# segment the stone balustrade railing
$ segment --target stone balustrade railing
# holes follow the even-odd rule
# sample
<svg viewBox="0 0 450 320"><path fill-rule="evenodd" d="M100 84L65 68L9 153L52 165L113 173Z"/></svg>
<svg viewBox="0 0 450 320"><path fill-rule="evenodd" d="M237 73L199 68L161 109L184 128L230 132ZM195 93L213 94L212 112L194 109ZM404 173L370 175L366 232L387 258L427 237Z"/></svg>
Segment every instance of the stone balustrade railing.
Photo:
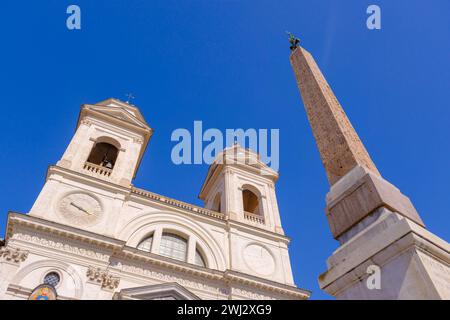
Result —
<svg viewBox="0 0 450 320"><path fill-rule="evenodd" d="M190 211L196 213L212 217L223 220L225 220L225 215L219 212L210 210L187 203L173 199L165 197L161 195L144 190L132 187L132 193L140 195L160 202L176 207Z"/></svg>
<svg viewBox="0 0 450 320"><path fill-rule="evenodd" d="M250 212L244 211L244 219L249 220L249 221L261 224L264 224L264 217L260 216L262 215L252 213Z"/></svg>
<svg viewBox="0 0 450 320"><path fill-rule="evenodd" d="M83 169L90 172L91 173L93 173L97 175L109 177L111 175L112 171L113 170L99 165L98 165L88 162L87 161L84 165Z"/></svg>

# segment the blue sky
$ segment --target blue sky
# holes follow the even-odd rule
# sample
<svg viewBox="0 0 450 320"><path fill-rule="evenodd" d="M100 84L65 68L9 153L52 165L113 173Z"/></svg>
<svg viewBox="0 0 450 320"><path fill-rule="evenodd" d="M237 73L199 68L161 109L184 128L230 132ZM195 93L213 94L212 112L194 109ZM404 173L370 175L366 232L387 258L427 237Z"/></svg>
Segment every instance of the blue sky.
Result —
<svg viewBox="0 0 450 320"><path fill-rule="evenodd" d="M383 176L410 197L430 230L445 239L450 239L448 209L449 189L450 123L450 4L449 0L341 1L97 1L72 0L20 1L2 0L0 6L0 85L2 120L0 135L2 178L0 182L0 235L4 235L7 211L28 212L43 185L48 165L56 163L73 135L80 104L97 102L109 97L123 99L128 91L136 96L135 102L155 131L134 183L138 187L200 205L197 195L207 171L207 165L175 166L170 159L172 131L178 127L192 130L194 120L203 120L203 128L280 128L280 176L277 193L283 226L291 238L290 255L297 286L312 290L314 299L329 298L318 289L317 276L325 270L325 260L338 245L332 238L324 213L325 195L329 188L288 59L289 51L285 30L292 31L300 38L304 47L312 53ZM66 7L71 4L80 5L82 13L82 30L70 31L65 27ZM380 5L382 12L382 30L372 32L366 28L366 7L371 4Z"/></svg>

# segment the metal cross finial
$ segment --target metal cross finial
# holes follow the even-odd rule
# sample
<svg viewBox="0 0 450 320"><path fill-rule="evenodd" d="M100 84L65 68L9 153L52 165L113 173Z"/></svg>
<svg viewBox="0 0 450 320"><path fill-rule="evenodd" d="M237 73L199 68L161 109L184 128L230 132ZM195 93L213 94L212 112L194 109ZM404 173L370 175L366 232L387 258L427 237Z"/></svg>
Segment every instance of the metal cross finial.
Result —
<svg viewBox="0 0 450 320"><path fill-rule="evenodd" d="M127 99L126 103L130 104L131 100L135 99L135 97L132 93L128 93L124 95L128 98Z"/></svg>
<svg viewBox="0 0 450 320"><path fill-rule="evenodd" d="M297 38L291 33L287 31L285 32L289 35L289 39L288 40L291 45L290 48L291 51L293 51L297 48L299 43L300 43L300 40Z"/></svg>

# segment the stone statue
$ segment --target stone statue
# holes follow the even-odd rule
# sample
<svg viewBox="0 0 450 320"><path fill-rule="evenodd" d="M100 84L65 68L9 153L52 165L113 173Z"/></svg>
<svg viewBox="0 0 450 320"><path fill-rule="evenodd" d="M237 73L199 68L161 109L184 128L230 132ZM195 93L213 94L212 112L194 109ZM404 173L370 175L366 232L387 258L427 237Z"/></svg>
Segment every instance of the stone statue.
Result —
<svg viewBox="0 0 450 320"><path fill-rule="evenodd" d="M300 43L300 40L293 35L293 34L289 32L285 32L289 35L289 39L288 40L291 45L290 48L291 51L293 51L297 48L299 43Z"/></svg>

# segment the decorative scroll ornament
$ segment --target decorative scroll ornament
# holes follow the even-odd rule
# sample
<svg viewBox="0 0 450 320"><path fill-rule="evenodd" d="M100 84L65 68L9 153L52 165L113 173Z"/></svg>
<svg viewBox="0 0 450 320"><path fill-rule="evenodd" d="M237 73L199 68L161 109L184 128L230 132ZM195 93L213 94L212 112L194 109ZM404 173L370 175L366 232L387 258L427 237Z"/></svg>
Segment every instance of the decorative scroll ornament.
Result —
<svg viewBox="0 0 450 320"><path fill-rule="evenodd" d="M83 119L79 122L82 124L87 126L91 126L92 122L90 120L86 119Z"/></svg>
<svg viewBox="0 0 450 320"><path fill-rule="evenodd" d="M133 140L133 142L140 144L143 144L144 142L144 140L140 137L134 137Z"/></svg>
<svg viewBox="0 0 450 320"><path fill-rule="evenodd" d="M0 250L0 258L6 261L14 262L15 263L19 263L25 261L28 256L28 251L26 251L16 248L5 247L1 247Z"/></svg>
<svg viewBox="0 0 450 320"><path fill-rule="evenodd" d="M89 280L96 283L100 284L102 288L106 289L110 289L112 290L118 287L120 280L120 278L112 276L107 270L99 268L91 267L89 267L86 274Z"/></svg>

